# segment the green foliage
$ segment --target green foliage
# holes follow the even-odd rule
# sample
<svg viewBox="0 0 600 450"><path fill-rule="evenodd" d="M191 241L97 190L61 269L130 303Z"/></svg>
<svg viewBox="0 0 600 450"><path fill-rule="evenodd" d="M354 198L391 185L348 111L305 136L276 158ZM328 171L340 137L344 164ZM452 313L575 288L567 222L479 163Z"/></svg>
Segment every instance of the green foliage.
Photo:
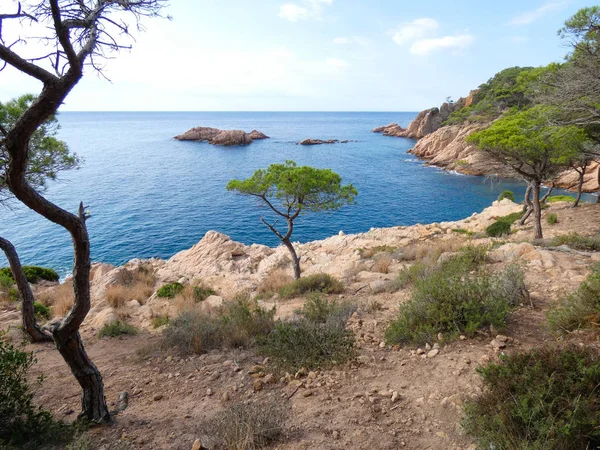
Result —
<svg viewBox="0 0 600 450"><path fill-rule="evenodd" d="M510 234L511 228L511 224L502 220L498 220L486 228L486 234L491 237L501 237Z"/></svg>
<svg viewBox="0 0 600 450"><path fill-rule="evenodd" d="M457 162L455 164L460 167L464 167L470 164L469 163L467 160L460 159L462 160L455 161Z"/></svg>
<svg viewBox="0 0 600 450"><path fill-rule="evenodd" d="M422 344L433 341L438 333L442 333L451 340L460 334L473 335L477 330L492 325L499 329L504 326L511 307L519 303L526 291L522 271L516 266L511 266L498 274L490 275L477 267L481 266L483 255L482 249L472 248L439 264L429 266L422 264L413 266L404 276L407 284L411 283L413 287L412 297L409 301L399 306L398 318L391 323L386 333L386 341L391 344L406 343Z"/></svg>
<svg viewBox="0 0 600 450"><path fill-rule="evenodd" d="M583 236L573 232L566 235L557 236L552 239L551 244L553 246L558 246L565 245L571 248L576 250L589 251L600 251L600 236Z"/></svg>
<svg viewBox="0 0 600 450"><path fill-rule="evenodd" d="M315 212L336 210L345 205L353 203L358 191L351 184L342 186L340 176L329 169L318 169L307 166L297 166L295 162L287 160L284 164L272 164L266 169L259 169L249 178L245 180L233 180L228 183L227 190L236 191L242 194L256 196L264 200L269 199L277 199L285 210L298 211L308 211Z"/></svg>
<svg viewBox="0 0 600 450"><path fill-rule="evenodd" d="M300 278L286 285L279 290L279 296L284 299L298 297L311 292L319 292L329 294L336 294L344 292L344 286L342 282L328 274L323 273L319 273L309 276Z"/></svg>
<svg viewBox="0 0 600 450"><path fill-rule="evenodd" d="M511 225L522 218L524 214L525 213L521 211L521 212L512 213L508 215L499 218L498 221L501 221L507 223Z"/></svg>
<svg viewBox="0 0 600 450"><path fill-rule="evenodd" d="M35 189L45 189L47 179L52 180L56 178L59 171L75 168L79 165L80 161L76 155L70 154L67 145L55 137L59 128L57 117L53 116L35 130L29 143L28 166L26 173L27 180ZM35 96L28 94L4 103L0 103L0 124L6 129L10 129L35 100ZM0 142L0 199L4 199L9 197L4 175L8 161L8 156Z"/></svg>
<svg viewBox="0 0 600 450"><path fill-rule="evenodd" d="M207 287L199 286L195 286L193 289L194 300L197 302L201 302L207 299L209 296L216 295L216 291L211 288Z"/></svg>
<svg viewBox="0 0 600 450"><path fill-rule="evenodd" d="M32 353L24 352L3 340L3 336L0 335L0 448L15 449L41 448L41 446L57 443L69 437L69 429L65 426L54 421L51 414L34 405L32 387L27 380L27 372L36 361ZM41 377L34 382L38 386L42 381Z"/></svg>
<svg viewBox="0 0 600 450"><path fill-rule="evenodd" d="M172 283L168 283L159 288L157 292L157 296L161 298L173 298L185 288L181 283L177 282Z"/></svg>
<svg viewBox="0 0 600 450"><path fill-rule="evenodd" d="M551 213L547 215L546 220L547 218L547 223L551 225L558 223L558 215L555 213Z"/></svg>
<svg viewBox="0 0 600 450"><path fill-rule="evenodd" d="M34 312L37 318L40 319L46 319L46 320L50 319L52 315L51 308L36 301L35 303L34 301Z"/></svg>
<svg viewBox="0 0 600 450"><path fill-rule="evenodd" d="M163 346L167 348L177 348L181 354L201 354L217 348L245 348L253 346L257 339L265 336L273 329L275 309L268 311L263 308L259 307L257 303L241 297L227 303L215 314L206 314L195 311L185 312L175 319L170 321L165 331L163 339Z"/></svg>
<svg viewBox="0 0 600 450"><path fill-rule="evenodd" d="M582 328L598 328L600 321L600 263L592 267L592 272L576 291L571 293L558 305L548 311L547 315L551 330L563 333Z"/></svg>
<svg viewBox="0 0 600 450"><path fill-rule="evenodd" d="M465 235L469 237L473 236L475 233L469 230L461 228L452 229L452 231L456 233Z"/></svg>
<svg viewBox="0 0 600 450"><path fill-rule="evenodd" d="M153 317L151 322L153 327L155 328L159 328L168 324L169 324L170 320L169 316L165 315L159 315L161 316L157 316Z"/></svg>
<svg viewBox="0 0 600 450"><path fill-rule="evenodd" d="M550 196L546 201L547 203L566 202L573 203L575 202L575 198L571 196L567 195L559 195L555 196Z"/></svg>
<svg viewBox="0 0 600 450"><path fill-rule="evenodd" d="M505 199L508 199L514 202L515 202L515 197L513 192L508 190L504 190L500 195L499 194L498 201Z"/></svg>
<svg viewBox="0 0 600 450"><path fill-rule="evenodd" d="M106 337L116 337L124 335L136 335L138 331L135 327L129 324L119 321L112 324L107 324L102 327L98 333L99 338Z"/></svg>
<svg viewBox="0 0 600 450"><path fill-rule="evenodd" d="M260 350L263 354L270 357L275 365L281 369L293 372L303 367L310 369L325 368L344 362L354 356L354 336L352 332L346 329L346 322L354 310L351 305L342 303L330 302L317 295L313 295L308 300L306 304L300 312L300 317L290 321L278 321L273 331L261 341Z"/></svg>
<svg viewBox="0 0 600 450"><path fill-rule="evenodd" d="M60 277L57 272L52 269L36 266L23 266L23 271L26 277L28 282L34 284L42 280L54 282L58 281ZM0 276L4 277L8 277L14 284L14 279L10 268L7 267L0 269Z"/></svg>
<svg viewBox="0 0 600 450"><path fill-rule="evenodd" d="M470 106L456 109L443 124L447 125L460 124L466 122L487 122L496 118L507 109L513 107L522 108L531 104L531 100L528 91L529 87L534 80L541 75L536 69L529 67L524 68L518 67L511 67L498 73L492 78L480 86Z"/></svg>
<svg viewBox="0 0 600 450"><path fill-rule="evenodd" d="M535 450L579 450L600 448L600 397L597 391L600 381L600 361L596 351L575 348L562 349L543 348L503 357L501 363L493 363L478 369L485 386L484 392L464 405L466 415L463 425L468 434L475 438L480 449Z"/></svg>

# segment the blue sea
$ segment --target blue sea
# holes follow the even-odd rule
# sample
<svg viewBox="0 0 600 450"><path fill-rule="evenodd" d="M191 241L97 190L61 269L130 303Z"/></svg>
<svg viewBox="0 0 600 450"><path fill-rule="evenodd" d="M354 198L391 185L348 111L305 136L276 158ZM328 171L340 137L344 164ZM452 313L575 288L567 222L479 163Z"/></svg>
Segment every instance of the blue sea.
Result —
<svg viewBox="0 0 600 450"><path fill-rule="evenodd" d="M414 140L381 136L370 131L375 127L393 122L406 126L417 114L410 112L361 113L175 112L122 113L66 112L59 115L61 127L59 137L84 160L80 170L60 173L60 181L51 183L46 195L65 209L76 211L81 200L93 215L88 221L93 261L121 264L133 258L168 257L195 244L210 230L217 230L247 244L256 243L277 246L278 240L260 221L261 217L275 219L256 201L226 191L225 186L230 179L249 177L256 169L291 159L299 164L332 169L358 189L357 203L334 213L300 216L292 240L304 242L328 237L342 230L346 233L364 232L371 228L457 220L488 207L501 191L509 189L521 197L526 189L523 182L459 175L428 166L406 151L414 146ZM24 263L53 267L64 275L71 270L72 252L69 235L59 227L44 220L25 208L13 203L12 209L0 210L0 234L14 243ZM171 138L195 126L208 126L226 129L259 130L272 137L245 147L223 148L204 143L175 141ZM306 138L356 140L346 144L300 146L295 143Z"/></svg>

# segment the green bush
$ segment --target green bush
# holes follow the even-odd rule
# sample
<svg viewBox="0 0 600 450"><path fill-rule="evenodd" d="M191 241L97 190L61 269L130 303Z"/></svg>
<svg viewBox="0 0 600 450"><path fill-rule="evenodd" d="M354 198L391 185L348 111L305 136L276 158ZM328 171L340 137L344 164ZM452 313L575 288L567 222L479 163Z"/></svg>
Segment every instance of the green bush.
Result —
<svg viewBox="0 0 600 450"><path fill-rule="evenodd" d="M226 303L216 314L206 314L195 311L185 312L178 317L170 321L164 333L163 340L163 348L177 348L181 354L199 354L207 352L213 349L248 347L253 346L258 338L266 336L274 327L274 320L275 308L268 311L245 298L239 298L231 302Z"/></svg>
<svg viewBox="0 0 600 450"><path fill-rule="evenodd" d="M558 218L557 214L553 213L551 213L547 215L546 220L547 218L547 223L551 225L558 223Z"/></svg>
<svg viewBox="0 0 600 450"><path fill-rule="evenodd" d="M515 197L513 192L509 190L505 190L499 195L497 200L500 201L504 199L508 199L514 202L515 202Z"/></svg>
<svg viewBox="0 0 600 450"><path fill-rule="evenodd" d="M165 315L161 316L157 316L153 317L151 322L153 327L155 328L159 328L166 325L170 322L169 316Z"/></svg>
<svg viewBox="0 0 600 450"><path fill-rule="evenodd" d="M133 326L129 324L122 322L118 321L112 324L107 324L102 327L98 334L99 338L106 337L117 337L123 335L137 335L137 329Z"/></svg>
<svg viewBox="0 0 600 450"><path fill-rule="evenodd" d="M486 228L486 234L491 237L501 237L510 234L511 228L511 224L502 220L498 220Z"/></svg>
<svg viewBox="0 0 600 450"><path fill-rule="evenodd" d="M593 236L589 237L580 235L576 233L571 233L567 235L557 236L552 239L551 244L552 246L556 246L565 245L571 248L576 250L591 251L600 251L600 236Z"/></svg>
<svg viewBox="0 0 600 450"><path fill-rule="evenodd" d="M298 297L311 292L320 292L328 294L335 294L344 292L344 287L343 283L330 275L324 273L320 273L298 279L286 285L279 290L279 296L284 299Z"/></svg>
<svg viewBox="0 0 600 450"><path fill-rule="evenodd" d="M14 281L12 277L12 276L7 275L4 273L0 273L0 289L6 290L7 291L14 285Z"/></svg>
<svg viewBox="0 0 600 450"><path fill-rule="evenodd" d="M501 363L493 363L478 369L486 388L482 394L466 403L463 425L468 434L475 438L480 449L541 450L579 450L600 448L600 396L597 389L600 384L600 360L596 351L573 348L564 350L545 348L503 357Z"/></svg>
<svg viewBox="0 0 600 450"><path fill-rule="evenodd" d="M70 437L69 428L53 420L51 414L34 405L32 388L27 379L27 372L36 361L32 353L23 352L3 340L4 336L0 335L0 447L8 449L25 449L42 448L42 446L60 442ZM41 376L34 382L38 387L42 380Z"/></svg>
<svg viewBox="0 0 600 450"><path fill-rule="evenodd" d="M215 291L211 288L200 286L195 286L193 289L194 300L197 302L201 302L207 299L209 296L216 295L216 291Z"/></svg>
<svg viewBox="0 0 600 450"><path fill-rule="evenodd" d="M519 220L523 217L524 213L522 211L520 212L512 213L508 215L502 217L497 220L499 221L509 223L510 225L514 224L517 220Z"/></svg>
<svg viewBox="0 0 600 450"><path fill-rule="evenodd" d="M33 284L43 280L54 282L58 281L60 277L57 272L52 269L36 266L23 266L23 271L26 277L28 282ZM9 267L0 269L0 276L7 277L14 281L11 269Z"/></svg>
<svg viewBox="0 0 600 450"><path fill-rule="evenodd" d="M184 289L184 285L178 282L169 283L165 284L159 288L157 292L157 296L161 298L173 298Z"/></svg>
<svg viewBox="0 0 600 450"><path fill-rule="evenodd" d="M566 202L573 203L575 202L575 198L571 196L567 195L558 195L556 196L552 196L547 199L546 202L547 203Z"/></svg>
<svg viewBox="0 0 600 450"><path fill-rule="evenodd" d="M34 302L34 312L36 316L40 319L44 319L49 320L52 316L51 308L38 302Z"/></svg>
<svg viewBox="0 0 600 450"><path fill-rule="evenodd" d="M547 315L551 329L558 332L569 332L580 328L597 327L600 320L600 263L592 267L592 272L577 290L568 295L560 304L548 311Z"/></svg>
<svg viewBox="0 0 600 450"><path fill-rule="evenodd" d="M523 274L518 266L511 266L500 273L492 275L480 270L471 275L476 259L467 252L434 266L421 266L408 275L408 279L413 285L413 292L410 301L400 305L397 319L392 321L386 332L386 341L391 344L409 343L420 344L433 341L439 332L449 339L456 338L459 334L472 335L478 330L492 325L499 329L504 328L510 308L519 303L526 293Z"/></svg>

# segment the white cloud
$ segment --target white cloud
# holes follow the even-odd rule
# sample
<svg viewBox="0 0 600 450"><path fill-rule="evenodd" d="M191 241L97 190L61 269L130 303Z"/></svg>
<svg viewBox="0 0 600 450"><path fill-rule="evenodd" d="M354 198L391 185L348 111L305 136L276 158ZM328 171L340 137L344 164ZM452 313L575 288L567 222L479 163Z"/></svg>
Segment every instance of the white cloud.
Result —
<svg viewBox="0 0 600 450"><path fill-rule="evenodd" d="M514 17L510 22L511 24L516 25L525 25L530 24L537 20L546 14L552 11L561 9L567 5L567 1L557 1L555 2L550 2L543 5L535 10L524 13Z"/></svg>
<svg viewBox="0 0 600 450"><path fill-rule="evenodd" d="M436 51L447 49L463 49L469 47L474 41L474 37L469 34L461 34L463 35L446 36L438 38L422 39L415 41L410 48L410 53L417 55L428 55Z"/></svg>
<svg viewBox="0 0 600 450"><path fill-rule="evenodd" d="M344 60L336 58L326 58L325 62L328 66L332 68L333 70L338 71L345 69L349 64Z"/></svg>
<svg viewBox="0 0 600 450"><path fill-rule="evenodd" d="M367 44L367 40L359 36L351 36L347 37L337 37L333 39L333 43L339 45L346 45L357 44L362 46L366 46Z"/></svg>
<svg viewBox="0 0 600 450"><path fill-rule="evenodd" d="M421 18L415 20L412 22L405 24L393 33L392 39L399 45L403 45L412 41L423 38L439 27L439 23L435 19L427 18Z"/></svg>
<svg viewBox="0 0 600 450"><path fill-rule="evenodd" d="M296 3L286 3L281 5L278 14L280 18L293 22L309 19L320 19L322 15L323 6L330 6L333 4L333 0L303 0L300 4Z"/></svg>

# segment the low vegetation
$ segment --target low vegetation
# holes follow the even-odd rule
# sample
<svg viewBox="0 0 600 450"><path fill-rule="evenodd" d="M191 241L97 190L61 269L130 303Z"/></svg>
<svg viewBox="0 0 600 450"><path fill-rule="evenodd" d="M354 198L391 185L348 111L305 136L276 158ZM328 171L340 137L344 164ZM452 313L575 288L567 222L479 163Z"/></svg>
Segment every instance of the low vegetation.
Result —
<svg viewBox="0 0 600 450"><path fill-rule="evenodd" d="M153 327L156 328L160 328L160 327L168 325L170 321L170 320L169 316L165 315L160 315L152 318L151 322Z"/></svg>
<svg viewBox="0 0 600 450"><path fill-rule="evenodd" d="M554 213L551 213L547 215L546 219L548 224L551 225L558 223L558 215Z"/></svg>
<svg viewBox="0 0 600 450"><path fill-rule="evenodd" d="M23 271L26 277L28 282L33 284L37 283L42 280L53 282L57 282L60 278L57 272L52 269L36 266L23 266ZM14 279L10 268L2 268L0 271L0 276L9 277L14 283Z"/></svg>
<svg viewBox="0 0 600 450"><path fill-rule="evenodd" d="M289 415L289 409L281 402L273 400L265 404L259 403L245 403L241 402L235 403L217 414L215 418L200 426L205 435L209 437L206 443L211 448L219 448L237 450L257 450L267 447L283 440L286 434L286 425Z"/></svg>
<svg viewBox="0 0 600 450"><path fill-rule="evenodd" d="M124 307L127 302L136 299L140 304L144 304L147 299L153 294L155 279L152 269L144 266L140 266L134 270L126 269L121 270L117 275L115 284L111 285L106 288L105 297L108 303L114 308Z"/></svg>
<svg viewBox="0 0 600 450"><path fill-rule="evenodd" d="M592 267L592 272L587 278L579 287L579 288L567 296L560 304L553 308L548 313L548 318L550 326L554 331L561 332L568 332L582 328L597 328L600 323L600 263Z"/></svg>
<svg viewBox="0 0 600 450"><path fill-rule="evenodd" d="M213 295L216 295L216 291L209 287L207 287L202 285L200 286L194 286L193 288L193 292L194 300L197 302L201 302L205 300L209 297Z"/></svg>
<svg viewBox="0 0 600 450"><path fill-rule="evenodd" d="M98 333L99 338L106 337L118 337L124 335L136 335L138 331L135 327L122 321L118 321L112 324L107 324L102 327Z"/></svg>
<svg viewBox="0 0 600 450"><path fill-rule="evenodd" d="M49 413L33 404L34 388L39 386L43 380L42 376L32 381L28 381L27 373L36 360L32 353L25 352L4 341L0 334L0 447L4 449L36 449L44 446L61 443L69 439L71 434L69 427L55 421Z"/></svg>
<svg viewBox="0 0 600 450"><path fill-rule="evenodd" d="M281 289L287 285L293 282L293 278L286 270L279 268L270 272L262 281L258 288L258 293L261 298L271 298Z"/></svg>
<svg viewBox="0 0 600 450"><path fill-rule="evenodd" d="M477 442L481 449L548 450L575 450L600 448L600 397L597 391L600 384L600 360L596 351L590 349L570 348L565 350L545 348L503 357L501 361L478 369L485 385L484 392L474 399L468 401L465 406L466 417L463 423L464 428Z"/></svg>
<svg viewBox="0 0 600 450"><path fill-rule="evenodd" d="M185 311L178 317L168 322L163 339L163 347L176 349L182 354L203 354L213 349L230 348L247 348L253 346L259 338L265 337L274 327L274 318L275 310L266 310L246 298L239 298L229 302L213 313L203 313L196 310Z"/></svg>
<svg viewBox="0 0 600 450"><path fill-rule="evenodd" d="M52 317L52 313L51 308L43 304L36 301L35 303L34 301L34 312L38 320L48 320Z"/></svg>
<svg viewBox="0 0 600 450"><path fill-rule="evenodd" d="M359 248L358 250L361 258L366 259L372 258L377 255L385 253L389 253L388 254L396 252L398 249L397 247L386 245L378 246L367 248Z"/></svg>
<svg viewBox="0 0 600 450"><path fill-rule="evenodd" d="M184 285L178 282L173 282L165 284L159 288L157 292L157 296L161 298L173 298L184 289Z"/></svg>
<svg viewBox="0 0 600 450"><path fill-rule="evenodd" d="M344 292L344 287L343 283L331 275L322 273L312 275L300 278L280 288L279 295L282 299L288 299L301 296L313 292L319 292L329 294L338 294Z"/></svg>
<svg viewBox="0 0 600 450"><path fill-rule="evenodd" d="M565 245L571 248L576 250L589 251L600 251L600 236L583 236L576 233L570 233L570 234L559 236L554 237L551 241L550 245L554 246L558 246Z"/></svg>
<svg viewBox="0 0 600 450"><path fill-rule="evenodd" d="M298 317L288 321L278 321L273 331L261 341L260 349L261 353L271 358L274 365L283 370L293 372L303 367L310 369L325 368L347 361L354 355L354 334L345 328L348 319L354 310L354 306L344 303L338 303L317 294L313 294L307 298L305 305L298 313Z"/></svg>
<svg viewBox="0 0 600 450"><path fill-rule="evenodd" d="M511 308L522 300L526 292L523 274L518 266L510 266L498 274L490 274L480 268L481 264L485 257L485 249L478 247L468 247L463 252L435 265L418 264L403 273L404 284L412 284L413 288L411 299L406 303L400 305L397 319L392 322L386 332L386 341L391 344L422 344L435 341L438 333L442 333L447 340L455 339L460 334L473 335L477 330L491 326L500 329L504 327Z"/></svg>
<svg viewBox="0 0 600 450"><path fill-rule="evenodd" d="M500 218L495 222L486 228L486 234L491 237L501 237L510 234L512 225L523 216L523 212L516 212Z"/></svg>
<svg viewBox="0 0 600 450"><path fill-rule="evenodd" d="M51 308L53 316L58 316L62 317L69 311L73 304L74 296L72 281L68 281L64 283L45 290L38 295L39 302Z"/></svg>
<svg viewBox="0 0 600 450"><path fill-rule="evenodd" d="M514 202L515 202L515 197L513 192L509 190L505 190L499 195L497 200L500 201L504 199L508 199Z"/></svg>
<svg viewBox="0 0 600 450"><path fill-rule="evenodd" d="M546 200L546 204L547 203L566 202L573 203L575 202L575 198L571 196L567 195L558 195L556 196L551 196Z"/></svg>

